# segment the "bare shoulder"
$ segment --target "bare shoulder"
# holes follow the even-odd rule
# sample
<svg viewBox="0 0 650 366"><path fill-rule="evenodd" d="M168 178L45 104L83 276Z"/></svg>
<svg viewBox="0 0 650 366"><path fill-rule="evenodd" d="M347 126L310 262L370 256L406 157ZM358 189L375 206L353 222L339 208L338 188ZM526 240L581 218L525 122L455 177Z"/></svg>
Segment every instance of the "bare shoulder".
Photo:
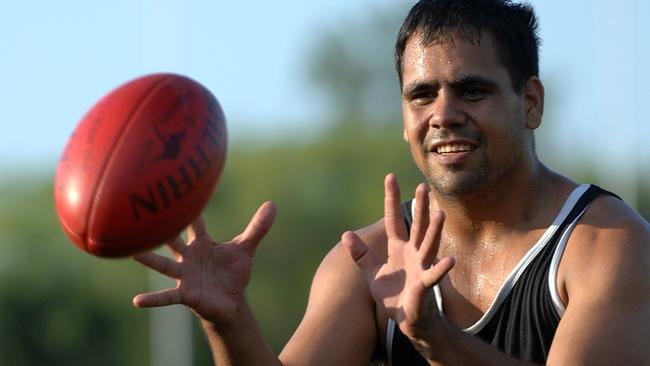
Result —
<svg viewBox="0 0 650 366"><path fill-rule="evenodd" d="M622 229L626 232L632 231L642 233L646 235L650 235L650 226L646 220L635 210L628 205L623 201L613 196L604 195L595 199L586 212L582 221L583 223L593 225L599 228L605 228Z"/></svg>
<svg viewBox="0 0 650 366"><path fill-rule="evenodd" d="M356 232L359 236L378 259L385 261L387 257L387 238L385 230L384 218Z"/></svg>
<svg viewBox="0 0 650 366"><path fill-rule="evenodd" d="M375 354L378 337L374 302L362 273L341 243L337 243L323 259L313 279L307 309L299 326L280 356L285 364L298 365L329 365L334 364L357 365L368 365ZM379 258L387 250L382 248L382 237L385 243L384 224L380 221L356 232Z"/></svg>
<svg viewBox="0 0 650 366"><path fill-rule="evenodd" d="M361 272L357 265L353 262L344 246L339 242L334 246L323 260L319 268L317 276L321 274L329 277L328 273L335 275L341 275L358 280L362 278ZM384 226L383 219L354 232L359 236L378 259L385 260L387 256L387 249L386 245L387 241Z"/></svg>
<svg viewBox="0 0 650 366"><path fill-rule="evenodd" d="M612 196L601 196L592 203L576 227L569 240L563 261L564 271L567 275L566 279L567 291L571 290L571 286L578 288L591 279L610 290L615 288L621 291L628 289L639 296L645 292L647 296L650 285L650 274L647 270L650 266L650 225L641 215L622 201ZM629 288L626 283L633 284L633 288Z"/></svg>
<svg viewBox="0 0 650 366"><path fill-rule="evenodd" d="M630 274L647 275L647 269L650 264L650 225L641 215L622 201L614 197L608 196L603 196L596 199L587 210L572 234L565 255L574 263L572 267L587 270L595 264L599 264L594 270L604 271L609 268L624 266L629 267Z"/></svg>
<svg viewBox="0 0 650 366"><path fill-rule="evenodd" d="M650 329L646 326L650 321L650 274L647 269L650 265L650 229L648 223L636 212L622 201L609 196L598 198L591 204L572 233L561 261L558 273L558 283L566 308L556 332L548 359L548 364L577 365L610 365L614 364L645 365L650 362Z"/></svg>

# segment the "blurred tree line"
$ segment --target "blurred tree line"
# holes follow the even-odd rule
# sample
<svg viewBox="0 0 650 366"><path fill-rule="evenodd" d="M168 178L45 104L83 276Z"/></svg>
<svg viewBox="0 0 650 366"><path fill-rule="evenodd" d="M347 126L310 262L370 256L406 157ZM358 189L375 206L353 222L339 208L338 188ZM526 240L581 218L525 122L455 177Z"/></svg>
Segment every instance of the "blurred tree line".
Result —
<svg viewBox="0 0 650 366"><path fill-rule="evenodd" d="M275 225L258 250L248 296L263 332L273 348L279 351L300 321L305 308L311 279L320 261L338 240L342 232L368 225L381 217L383 209L383 178L387 172L396 172L402 185L403 198L407 198L421 178L410 157L407 144L403 141L399 110L399 92L392 62L392 45L402 13L386 12L372 14L365 24L356 21L332 31L327 30L309 54L308 77L332 103L332 124L319 135L306 137L295 132L270 141L261 138L234 139L220 184L204 214L209 229L216 240L228 240L241 231L258 206L267 199L278 203L279 212ZM148 290L148 271L130 259L113 260L99 259L82 252L69 242L59 227L53 204L51 177L26 174L0 186L0 246L0 365L149 365L149 311L134 308L130 302L134 295ZM193 330L194 365L210 365L212 358L196 321ZM640 191L639 208L646 218L650 217L650 192L645 185ZM571 176L577 181L593 181L591 174L582 167L581 176Z"/></svg>
<svg viewBox="0 0 650 366"><path fill-rule="evenodd" d="M294 144L291 139L277 141L261 148L250 149L255 143L233 144L221 182L204 215L214 238L225 241L241 231L260 203L273 199L279 205L279 214L272 230L258 250L248 295L263 330L273 347L279 350L302 317L312 276L321 259L339 239L341 232L369 224L381 217L383 206L383 176L390 171L397 172L407 194L420 178L410 159L406 143L401 140L401 131L397 122L392 126L370 128L342 124L307 144ZM148 289L146 269L130 259L111 260L95 258L77 249L62 233L55 214L50 180L42 177L25 177L2 187L0 194L4 198L0 211L0 226L3 254L0 258L0 365L148 365L148 311L131 307L132 296ZM197 327L195 357L197 366L210 364L210 354ZM26 185L21 182L28 179L33 181Z"/></svg>

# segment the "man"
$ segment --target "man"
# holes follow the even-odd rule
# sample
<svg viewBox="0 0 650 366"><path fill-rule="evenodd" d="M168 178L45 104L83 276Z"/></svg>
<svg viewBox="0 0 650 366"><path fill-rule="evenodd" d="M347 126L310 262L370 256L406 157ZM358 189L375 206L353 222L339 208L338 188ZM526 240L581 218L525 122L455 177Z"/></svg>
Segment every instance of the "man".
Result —
<svg viewBox="0 0 650 366"><path fill-rule="evenodd" d="M501 0L421 0L409 13L398 36L396 55L402 93L404 136L428 184L419 186L405 211L407 226L403 220L397 179L390 173L385 180L385 215L382 220L356 232L348 232L323 260L314 279L306 313L295 333L279 356L274 355L261 336L244 296L256 247L272 225L276 207L270 202L262 205L243 233L230 242L214 245L200 220L190 225L187 244L179 238L169 244L178 261L149 253L136 257L140 262L179 281L177 288L135 296L134 303L139 308L184 303L201 319L217 364L356 365L368 365L375 356L396 365L514 365L534 363L556 365L640 365L650 363L650 225L618 198L596 187L576 183L546 168L535 155L533 131L541 124L545 93L538 75L536 21L531 8Z"/></svg>

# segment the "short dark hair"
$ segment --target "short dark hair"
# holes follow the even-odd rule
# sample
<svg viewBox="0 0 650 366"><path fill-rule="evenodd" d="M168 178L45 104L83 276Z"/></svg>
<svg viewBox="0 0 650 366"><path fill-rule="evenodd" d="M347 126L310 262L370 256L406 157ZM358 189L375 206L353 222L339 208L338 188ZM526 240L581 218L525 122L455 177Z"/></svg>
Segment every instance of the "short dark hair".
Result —
<svg viewBox="0 0 650 366"><path fill-rule="evenodd" d="M482 33L491 34L497 48L497 54L501 63L507 70L511 79L513 88L518 93L522 91L525 84L531 76L539 76L539 50L538 23L532 7L527 4L519 4L506 0L422 0L414 5L405 19L399 32L395 48L395 61L400 83L402 85L402 76L403 56L407 42L416 34L421 35L424 46L440 42L453 41L453 36L459 35L471 43L479 41Z"/></svg>

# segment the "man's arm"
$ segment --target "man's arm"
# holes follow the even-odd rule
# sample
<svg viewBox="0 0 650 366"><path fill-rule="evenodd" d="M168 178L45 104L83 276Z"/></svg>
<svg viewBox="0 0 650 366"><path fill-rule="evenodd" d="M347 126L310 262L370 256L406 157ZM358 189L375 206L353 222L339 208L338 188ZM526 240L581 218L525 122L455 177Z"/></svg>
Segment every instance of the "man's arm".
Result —
<svg viewBox="0 0 650 366"><path fill-rule="evenodd" d="M280 357L286 365L369 365L377 347L378 334L374 303L362 273L339 242L330 252L322 262L312 283L309 301L304 317L298 328L282 352ZM378 256L385 256L385 235L381 221L358 232Z"/></svg>
<svg viewBox="0 0 650 366"><path fill-rule="evenodd" d="M650 365L650 228L647 222L622 202L612 197L601 197L592 204L570 238L558 271L558 287L566 305L566 309L556 333L548 361L552 365Z"/></svg>
<svg viewBox="0 0 650 366"><path fill-rule="evenodd" d="M278 359L262 336L254 317L245 299L244 293L252 272L252 260L256 248L271 226L275 213L275 205L267 203L259 209L244 232L229 242L215 243L207 233L201 219L194 222L188 230L188 244L178 237L168 245L177 260L152 253L141 254L135 257L141 263L161 273L177 280L176 288L138 295L134 299L134 304L139 307L167 306L173 304L183 304L189 307L199 318L207 336L215 362L220 366L235 365L369 365L374 352L377 338L375 307L361 272L340 245L336 246L323 261L313 281L309 303L303 320ZM358 232L360 236L380 252L385 238L382 225L374 225Z"/></svg>
<svg viewBox="0 0 650 366"><path fill-rule="evenodd" d="M268 345L262 336L254 317L245 299L242 299L240 308L234 318L227 323L223 324L216 323L199 317L202 326L208 340L215 364L220 366L235 365L283 365Z"/></svg>

